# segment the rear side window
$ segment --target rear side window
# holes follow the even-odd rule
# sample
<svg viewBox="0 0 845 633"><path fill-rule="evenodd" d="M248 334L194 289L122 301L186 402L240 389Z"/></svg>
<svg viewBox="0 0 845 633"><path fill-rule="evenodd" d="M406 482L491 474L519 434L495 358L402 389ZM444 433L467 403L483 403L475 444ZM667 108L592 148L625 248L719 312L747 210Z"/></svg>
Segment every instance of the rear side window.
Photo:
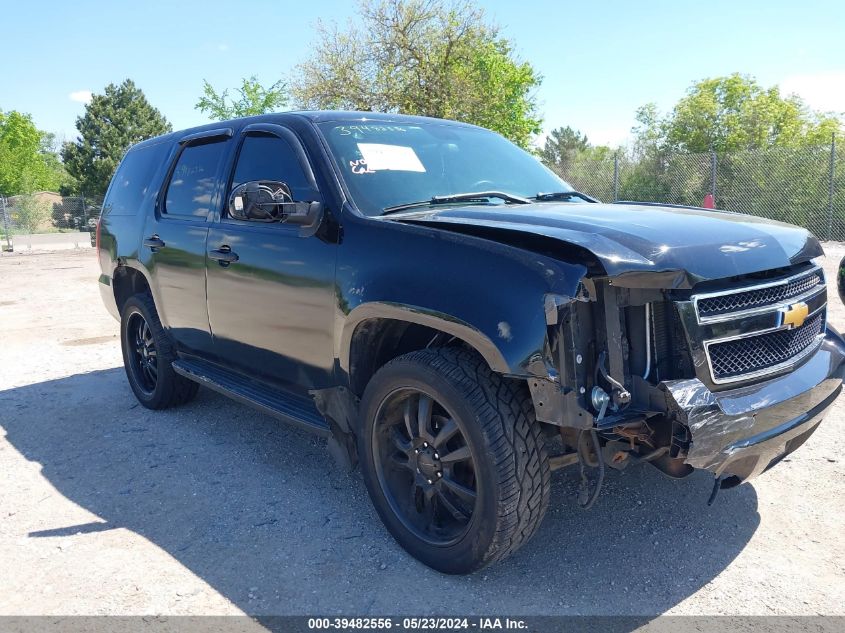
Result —
<svg viewBox="0 0 845 633"><path fill-rule="evenodd" d="M214 205L214 200L218 190L220 165L227 142L212 142L184 147L179 157L168 184L164 212L169 215L190 216L205 218Z"/></svg>
<svg viewBox="0 0 845 633"><path fill-rule="evenodd" d="M146 196L155 186L153 179L157 171L165 159L168 148L168 143L159 143L131 150L127 153L118 168L112 180L103 208L103 215L121 216L137 214Z"/></svg>

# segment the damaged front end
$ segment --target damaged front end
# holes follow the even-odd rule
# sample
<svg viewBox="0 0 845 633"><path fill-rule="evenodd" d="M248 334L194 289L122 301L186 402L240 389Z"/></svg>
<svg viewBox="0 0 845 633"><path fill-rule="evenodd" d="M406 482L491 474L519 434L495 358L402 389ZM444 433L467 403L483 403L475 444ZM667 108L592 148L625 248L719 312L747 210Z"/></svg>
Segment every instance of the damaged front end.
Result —
<svg viewBox="0 0 845 633"><path fill-rule="evenodd" d="M582 295L575 299L546 295L545 315L549 334L547 356L554 366L548 380L529 379L538 420L560 426L564 454L553 457L553 466L580 463L582 478L581 504L587 506L595 501L606 467L621 469L638 462L649 462L672 477L684 477L696 469L710 470L716 478L715 491L742 483L766 470L797 448L812 434L840 392L845 363L845 342L827 323L827 294L823 271L809 260L789 267L690 284L665 283L682 277L650 274L584 278Z"/></svg>
<svg viewBox="0 0 845 633"><path fill-rule="evenodd" d="M823 272L813 259L825 255L817 239L804 229L751 216L671 205L637 204L561 204L476 207L431 210L403 221L498 242L534 255L539 263L549 258L584 267L580 282L569 277L561 285L551 272L544 296L545 342L525 343L506 374L528 381L537 420L558 429L563 449L551 459L552 468L578 464L582 473L581 505L594 503L606 467L622 469L639 462L649 462L671 476L680 477L702 468L714 473L720 488L738 484L764 471L803 442L814 429L841 389L845 342L827 323L827 289Z"/></svg>

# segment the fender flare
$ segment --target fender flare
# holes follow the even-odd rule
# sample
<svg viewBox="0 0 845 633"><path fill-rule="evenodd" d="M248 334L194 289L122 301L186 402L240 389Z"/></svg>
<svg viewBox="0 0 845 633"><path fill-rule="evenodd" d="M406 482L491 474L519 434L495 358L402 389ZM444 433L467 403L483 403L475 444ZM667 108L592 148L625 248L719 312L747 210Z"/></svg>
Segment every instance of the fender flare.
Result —
<svg viewBox="0 0 845 633"><path fill-rule="evenodd" d="M337 352L337 356L341 368L347 375L349 371L349 362L353 337L359 325L366 320L375 319L390 319L417 324L439 330L462 340L475 349L485 360L493 371L500 373L508 373L510 369L502 353L489 337L470 324L446 314L417 306L387 302L368 302L359 305L349 312L344 323Z"/></svg>
<svg viewBox="0 0 845 633"><path fill-rule="evenodd" d="M110 281L111 291L117 301L115 281L118 277L128 274L131 270L143 278L149 290L158 309L158 303L151 276L149 270L140 262L134 259L122 258L113 263L111 273L108 277Z"/></svg>

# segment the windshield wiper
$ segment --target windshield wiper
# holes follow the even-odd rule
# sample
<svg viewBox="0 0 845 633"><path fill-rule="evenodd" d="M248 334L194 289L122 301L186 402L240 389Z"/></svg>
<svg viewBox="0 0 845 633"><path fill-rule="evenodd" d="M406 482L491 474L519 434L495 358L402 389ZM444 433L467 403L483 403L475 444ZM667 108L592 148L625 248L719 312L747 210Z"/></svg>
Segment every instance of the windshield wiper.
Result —
<svg viewBox="0 0 845 633"><path fill-rule="evenodd" d="M482 191L433 196L428 200L407 203L384 208L380 215L386 215L414 208L459 202L484 202L492 198L499 198L507 203L528 204L532 201L524 197L499 191Z"/></svg>
<svg viewBox="0 0 845 633"><path fill-rule="evenodd" d="M532 199L539 201L569 200L574 197L581 198L587 202L596 203L598 200L581 192L571 190L569 191L565 191L545 193L539 193Z"/></svg>

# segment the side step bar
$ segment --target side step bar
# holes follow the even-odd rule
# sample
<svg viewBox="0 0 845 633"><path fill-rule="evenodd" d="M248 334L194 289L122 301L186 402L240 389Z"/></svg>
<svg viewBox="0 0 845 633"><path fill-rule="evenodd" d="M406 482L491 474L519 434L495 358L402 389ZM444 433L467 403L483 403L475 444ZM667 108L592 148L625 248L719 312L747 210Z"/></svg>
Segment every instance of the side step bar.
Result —
<svg viewBox="0 0 845 633"><path fill-rule="evenodd" d="M205 361L194 359L180 358L172 363L173 370L180 375L276 418L322 436L331 436L331 430L326 420L321 416L311 399L283 392L278 389Z"/></svg>

